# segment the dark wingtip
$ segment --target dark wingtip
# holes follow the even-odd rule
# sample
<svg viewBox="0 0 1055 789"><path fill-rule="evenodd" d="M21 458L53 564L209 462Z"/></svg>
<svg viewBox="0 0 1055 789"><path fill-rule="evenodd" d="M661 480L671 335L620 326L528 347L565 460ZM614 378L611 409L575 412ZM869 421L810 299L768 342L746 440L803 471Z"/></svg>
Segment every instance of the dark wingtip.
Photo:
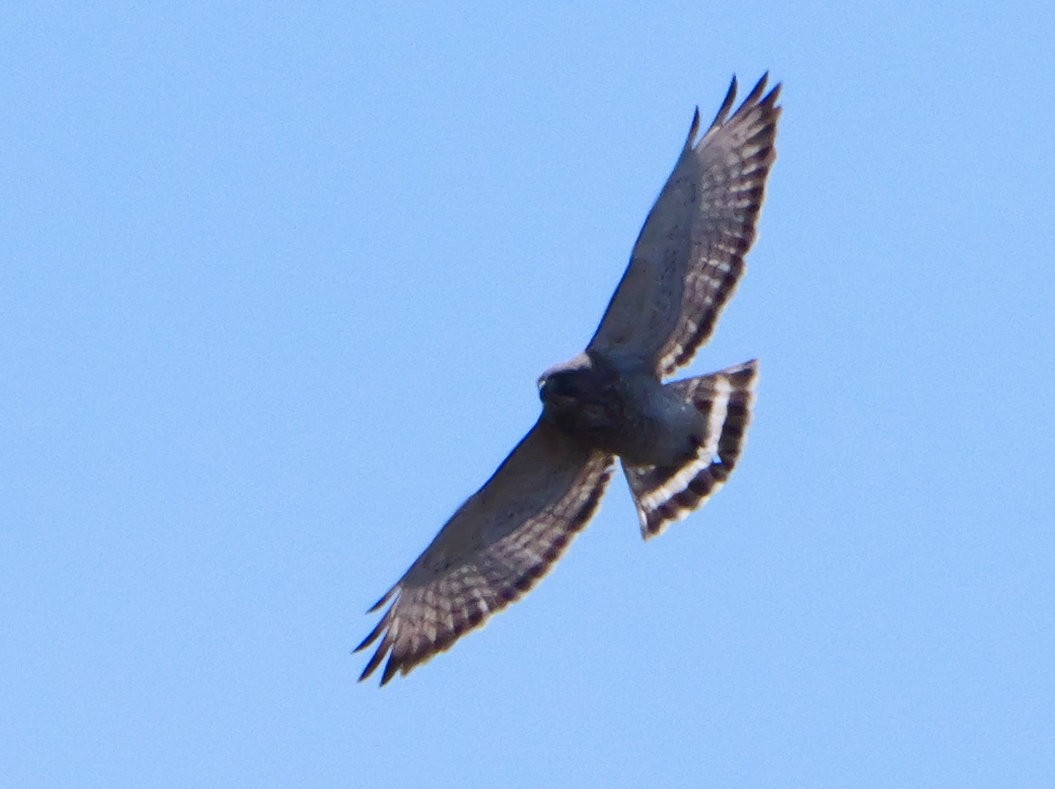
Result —
<svg viewBox="0 0 1055 789"><path fill-rule="evenodd" d="M399 668L400 664L396 661L394 656L390 656L387 662L381 678L380 685L382 687L388 683L396 673Z"/></svg>
<svg viewBox="0 0 1055 789"><path fill-rule="evenodd" d="M695 110L685 142L684 149L688 150L695 144L695 140L699 129L699 119L700 117L698 105Z"/></svg>
<svg viewBox="0 0 1055 789"><path fill-rule="evenodd" d="M778 82L771 88L769 92L762 100L760 104L768 106L775 106L779 99L782 87L782 83ZM774 107L779 111L780 107Z"/></svg>
<svg viewBox="0 0 1055 789"><path fill-rule="evenodd" d="M768 70L761 77L743 101L737 112L739 112L758 103L768 81Z"/></svg>
<svg viewBox="0 0 1055 789"><path fill-rule="evenodd" d="M368 609L366 613L372 613L378 611L391 597L398 587L393 587L388 591L373 605Z"/></svg>
<svg viewBox="0 0 1055 789"><path fill-rule="evenodd" d="M362 651L375 641L381 634L388 623L388 616L382 618L370 633L352 652L355 653Z"/></svg>
<svg viewBox="0 0 1055 789"><path fill-rule="evenodd" d="M711 124L710 128L714 128L722 125L725 121L731 109L735 99L738 88L737 78L734 73L731 79L730 86L719 110Z"/></svg>
<svg viewBox="0 0 1055 789"><path fill-rule="evenodd" d="M361 682L371 676L391 649L391 643L386 640L377 648L358 679ZM391 665L391 657L388 664Z"/></svg>
<svg viewBox="0 0 1055 789"><path fill-rule="evenodd" d="M744 103L745 106L752 103L756 103L761 106L773 106L779 98L780 92L782 87L782 83L776 83L763 98L762 94L768 82L769 74L768 69L762 76Z"/></svg>

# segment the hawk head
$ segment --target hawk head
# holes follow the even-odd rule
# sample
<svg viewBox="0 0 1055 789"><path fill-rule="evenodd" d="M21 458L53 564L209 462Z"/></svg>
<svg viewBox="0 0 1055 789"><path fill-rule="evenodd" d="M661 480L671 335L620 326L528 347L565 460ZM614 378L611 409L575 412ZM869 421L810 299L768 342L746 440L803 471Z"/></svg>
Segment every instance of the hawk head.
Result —
<svg viewBox="0 0 1055 789"><path fill-rule="evenodd" d="M597 352L588 351L547 370L538 378L538 392L543 405L543 416L565 431L585 437L616 423L621 403L618 371Z"/></svg>

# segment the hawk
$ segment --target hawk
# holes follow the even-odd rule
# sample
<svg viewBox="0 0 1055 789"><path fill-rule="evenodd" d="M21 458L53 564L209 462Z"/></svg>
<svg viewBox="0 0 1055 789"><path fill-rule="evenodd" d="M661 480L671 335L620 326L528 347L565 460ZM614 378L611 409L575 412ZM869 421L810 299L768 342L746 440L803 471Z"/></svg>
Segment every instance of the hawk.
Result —
<svg viewBox="0 0 1055 789"><path fill-rule="evenodd" d="M689 362L710 333L744 270L744 258L752 244L768 173L774 161L780 84L765 93L768 74L763 76L734 112L737 87L735 76L712 124L700 137L698 108L675 166L639 233L628 266L586 351L544 372L537 382L543 411L535 424L484 485L459 508L396 584L370 610L371 614L390 602L379 623L354 651L364 650L381 639L359 680L366 679L386 660L380 684L425 662L530 590L547 572L594 513L610 479L615 459L619 459L635 504L643 538L650 539L700 506L725 483L741 455L752 407L756 360L710 374L664 383L666 377Z"/></svg>

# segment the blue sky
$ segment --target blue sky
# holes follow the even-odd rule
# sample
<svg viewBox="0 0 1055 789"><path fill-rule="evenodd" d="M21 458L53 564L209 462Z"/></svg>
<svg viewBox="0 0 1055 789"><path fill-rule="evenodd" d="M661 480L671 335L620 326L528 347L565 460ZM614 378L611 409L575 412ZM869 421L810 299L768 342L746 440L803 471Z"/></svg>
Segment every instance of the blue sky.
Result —
<svg viewBox="0 0 1055 789"><path fill-rule="evenodd" d="M479 786L1041 785L1055 773L1055 425L1050 404L1055 382L1054 19L1049 4L752 4L538 4L517 8L392 3L370 10L323 4L32 5L0 19L0 316L0 675L0 762L10 785ZM709 119L734 72L749 86L765 69L784 84L779 153L746 279L690 373L762 358L760 396L746 454L730 484L702 511L645 546L627 492L617 479L592 525L534 593L441 657L381 690L356 681L365 659L349 653L375 621L362 613L405 569L457 505L483 482L538 415L535 376L587 342L624 267L631 244L682 143L695 104Z"/></svg>

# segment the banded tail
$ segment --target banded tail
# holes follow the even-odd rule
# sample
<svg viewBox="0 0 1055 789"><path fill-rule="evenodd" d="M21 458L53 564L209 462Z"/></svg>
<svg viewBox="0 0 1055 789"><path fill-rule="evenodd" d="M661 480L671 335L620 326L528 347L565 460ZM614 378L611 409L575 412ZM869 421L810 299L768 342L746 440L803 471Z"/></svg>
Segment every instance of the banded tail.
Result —
<svg viewBox="0 0 1055 789"><path fill-rule="evenodd" d="M682 466L635 466L622 463L633 496L638 514L643 538L647 540L660 534L672 523L682 519L699 507L724 484L735 467L743 448L754 401L754 391L758 368L757 359L704 376L685 379L667 384L695 406L705 419L706 431L697 455Z"/></svg>

